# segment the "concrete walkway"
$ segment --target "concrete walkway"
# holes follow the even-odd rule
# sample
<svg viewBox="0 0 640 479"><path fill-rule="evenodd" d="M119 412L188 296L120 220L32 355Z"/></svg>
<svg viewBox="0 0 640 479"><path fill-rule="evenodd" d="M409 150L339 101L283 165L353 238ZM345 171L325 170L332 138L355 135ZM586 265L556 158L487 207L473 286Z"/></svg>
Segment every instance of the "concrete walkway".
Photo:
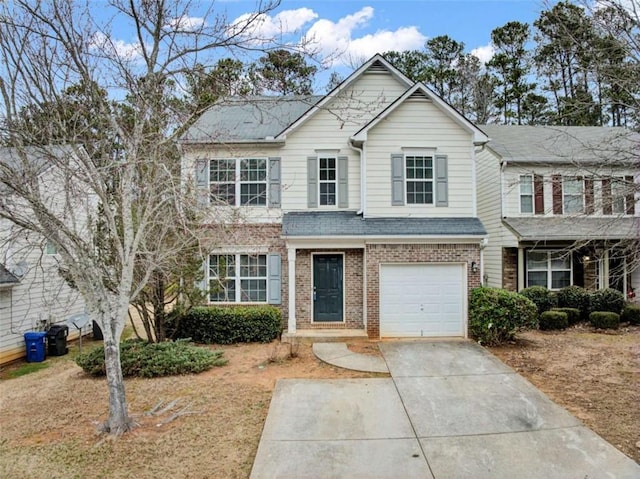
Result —
<svg viewBox="0 0 640 479"><path fill-rule="evenodd" d="M371 355L355 353L349 350L346 343L314 343L312 349L315 356L319 359L324 362L341 368L364 372L381 373L390 373L384 358Z"/></svg>
<svg viewBox="0 0 640 479"><path fill-rule="evenodd" d="M566 411L551 401L528 382L483 349L472 343L460 342L382 342L380 347L393 378L334 380L278 380L250 478L410 478L449 479L453 478L494 479L528 478L555 479L640 478L640 466L588 429Z"/></svg>

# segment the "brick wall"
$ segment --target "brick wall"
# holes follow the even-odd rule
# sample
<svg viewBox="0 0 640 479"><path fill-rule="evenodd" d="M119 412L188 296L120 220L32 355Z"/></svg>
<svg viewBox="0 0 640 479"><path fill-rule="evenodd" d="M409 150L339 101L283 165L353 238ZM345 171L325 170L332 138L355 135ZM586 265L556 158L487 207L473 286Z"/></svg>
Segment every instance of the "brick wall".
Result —
<svg viewBox="0 0 640 479"><path fill-rule="evenodd" d="M232 225L210 227L211 235L204 241L210 249L229 247L240 254L245 247L247 252L252 252L252 248L261 248L268 253L280 253L282 260L282 302L279 306L282 312L283 327L286 327L288 315L288 269L287 252L284 240L281 237L282 232L280 224L236 224Z"/></svg>
<svg viewBox="0 0 640 479"><path fill-rule="evenodd" d="M380 338L379 297L379 272L381 263L405 263L418 262L427 263L432 262L445 263L449 262L456 263L467 263L468 290L480 286L481 282L479 269L480 261L480 250L479 245L456 244L400 244L396 245L386 244L379 245L367 245L366 261L367 283L367 335L374 340ZM478 271L474 273L470 270L472 261L478 265Z"/></svg>
<svg viewBox="0 0 640 479"><path fill-rule="evenodd" d="M296 259L296 315L297 327L301 329L326 328L336 329L351 328L363 328L363 249L324 249L322 250L297 250ZM319 253L344 253L344 274L345 322L327 322L313 323L312 318L312 274L312 254Z"/></svg>
<svg viewBox="0 0 640 479"><path fill-rule="evenodd" d="M507 290L517 292L518 278L518 248L502 248L502 287Z"/></svg>

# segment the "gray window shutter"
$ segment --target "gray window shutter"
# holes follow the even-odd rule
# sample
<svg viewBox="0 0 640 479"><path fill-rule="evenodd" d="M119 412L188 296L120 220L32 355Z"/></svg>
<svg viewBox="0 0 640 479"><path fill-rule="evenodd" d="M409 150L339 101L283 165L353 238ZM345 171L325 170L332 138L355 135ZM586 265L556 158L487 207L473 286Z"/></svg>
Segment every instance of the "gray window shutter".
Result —
<svg viewBox="0 0 640 479"><path fill-rule="evenodd" d="M282 285L281 274L281 254L268 254L268 304L281 304L281 289Z"/></svg>
<svg viewBox="0 0 640 479"><path fill-rule="evenodd" d="M338 160L338 208L348 208L349 204L348 199L348 157L344 156L339 156L337 160Z"/></svg>
<svg viewBox="0 0 640 479"><path fill-rule="evenodd" d="M448 206L448 161L446 155L435 155L435 160L436 195L435 193L436 207L444 207Z"/></svg>
<svg viewBox="0 0 640 479"><path fill-rule="evenodd" d="M202 291L205 292L208 290L207 279L209 263L209 259L207 256L203 261L201 267L200 273L201 277L196 282L195 286Z"/></svg>
<svg viewBox="0 0 640 479"><path fill-rule="evenodd" d="M316 156L309 156L307 159L308 186L307 190L308 196L308 208L314 208L318 207L318 160Z"/></svg>
<svg viewBox="0 0 640 479"><path fill-rule="evenodd" d="M209 160L205 159L197 159L195 166L196 169L195 174L196 185L197 201L199 206L205 206L209 204L210 191L209 186Z"/></svg>
<svg viewBox="0 0 640 479"><path fill-rule="evenodd" d="M392 190L392 206L401 206L405 204L404 191L404 154L392 154L391 157Z"/></svg>
<svg viewBox="0 0 640 479"><path fill-rule="evenodd" d="M269 207L279 208L281 205L281 164L280 157L269 157L269 182L268 201Z"/></svg>

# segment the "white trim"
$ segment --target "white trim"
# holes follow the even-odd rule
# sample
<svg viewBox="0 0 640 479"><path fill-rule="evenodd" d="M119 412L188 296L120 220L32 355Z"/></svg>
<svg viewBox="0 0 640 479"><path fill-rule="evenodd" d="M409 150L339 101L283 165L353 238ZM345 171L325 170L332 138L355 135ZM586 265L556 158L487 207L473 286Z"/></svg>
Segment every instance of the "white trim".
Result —
<svg viewBox="0 0 640 479"><path fill-rule="evenodd" d="M211 161L234 161L234 196L235 200L234 204L222 204L220 205L214 204L214 206L226 206L234 208L268 208L269 202L269 158L260 156L245 157L228 157L198 158L207 161L207 167L208 185L210 189L212 184L229 184L233 182L229 181L212 181L211 176ZM265 181L241 181L242 162L248 160L261 160L265 162ZM264 200L265 198L265 204L243 204L241 201L241 188L242 184L265 184ZM209 202L211 202L211 195L209 195Z"/></svg>
<svg viewBox="0 0 640 479"><path fill-rule="evenodd" d="M338 172L339 168L338 163L338 156L331 154L319 154L317 157L317 195L318 201L316 206L320 209L334 209L338 208L339 199L338 196L339 192L338 183ZM321 180L320 176L321 168L321 160L327 160L334 159L334 180ZM320 186L323 184L334 184L334 204L321 204L321 190Z"/></svg>
<svg viewBox="0 0 640 479"><path fill-rule="evenodd" d="M534 179L534 175L530 173L520 174L518 177L519 192L518 193L519 213L522 215L534 215L535 211L535 194ZM526 212L522 211L522 195L523 197L522 188L522 184L523 186L522 179L524 177L529 177L531 180L531 193L523 196L531 196L531 212Z"/></svg>
<svg viewBox="0 0 640 479"><path fill-rule="evenodd" d="M207 304L212 305L263 305L269 303L269 262L267 253L252 253L246 252L234 253L224 251L220 252L212 252L207 255L206 281L207 295ZM235 286L235 299L232 301L211 301L211 281L218 278L210 276L210 258L212 255L221 256L221 255L230 256L234 256L234 268L235 272L233 279ZM240 276L241 262L240 256L264 256L265 260L266 276L244 277ZM243 279L265 280L265 301L241 301L241 294L242 292L241 283ZM231 278L226 278L226 280L231 280Z"/></svg>
<svg viewBox="0 0 640 479"><path fill-rule="evenodd" d="M311 292L311 324L342 324L346 323L346 253L341 251L331 252L312 252L311 255ZM313 297L314 281L314 256L342 256L342 321L314 321L315 312L314 309L315 302Z"/></svg>
<svg viewBox="0 0 640 479"><path fill-rule="evenodd" d="M526 260L525 283L526 287L530 287L528 279L528 274L530 271L537 272L546 271L546 283L545 287L550 291L558 291L563 288L553 288L553 272L564 272L569 271L569 285L574 285L573 278L574 271L573 264L573 257L571 252L555 249L538 249L532 248L526 250ZM539 269L530 270L528 264L528 258L530 253L543 253L547 255L546 264L545 270ZM560 253L561 257L567 256L569 263L569 269L564 268L562 269L552 269L552 263L553 259L552 257L554 253Z"/></svg>
<svg viewBox="0 0 640 479"><path fill-rule="evenodd" d="M295 247L291 247L287 244L288 274L288 332L291 334L295 333L297 328L296 311L296 262L297 252Z"/></svg>
<svg viewBox="0 0 640 479"><path fill-rule="evenodd" d="M416 151L414 152L403 152L403 162L404 184L404 206L411 208L412 207L423 207L426 205L436 206L435 172L436 174L435 155L423 153L423 152ZM407 156L414 157L420 157L425 161L429 159L431 160L431 178L408 178L407 171ZM408 182L419 183L431 183L431 202L419 203L408 203ZM427 167L425 163L424 171L426 174Z"/></svg>
<svg viewBox="0 0 640 479"><path fill-rule="evenodd" d="M377 236L283 236L288 244L295 244L299 249L328 248L362 248L369 244L436 244L440 243L463 244L476 244L486 237L486 233L477 235L459 236L445 236L435 235L431 236L417 235Z"/></svg>
<svg viewBox="0 0 640 479"><path fill-rule="evenodd" d="M564 174L561 178L562 194L562 215L585 214L586 207L585 194L585 188L584 177L574 176L564 176ZM582 193L581 192L582 206L581 211L569 212L565 212L565 186L567 180L579 182L581 183ZM577 197L577 194L567 195L568 196ZM534 208L535 211L535 205Z"/></svg>
<svg viewBox="0 0 640 479"><path fill-rule="evenodd" d="M472 172L471 170L472 176L472 216L476 217L478 216L477 203L477 183L476 160L476 147L474 144L471 148ZM447 182L448 180L448 174L447 176ZM481 282L482 285L482 279Z"/></svg>

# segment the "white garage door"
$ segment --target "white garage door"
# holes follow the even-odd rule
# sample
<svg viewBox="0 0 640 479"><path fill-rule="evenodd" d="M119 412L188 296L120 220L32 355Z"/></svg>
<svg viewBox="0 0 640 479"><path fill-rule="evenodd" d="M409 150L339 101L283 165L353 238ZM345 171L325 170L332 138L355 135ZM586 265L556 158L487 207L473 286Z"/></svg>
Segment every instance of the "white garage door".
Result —
<svg viewBox="0 0 640 479"><path fill-rule="evenodd" d="M464 336L465 298L465 278L463 265L422 264L382 265L380 273L380 337L419 337Z"/></svg>

